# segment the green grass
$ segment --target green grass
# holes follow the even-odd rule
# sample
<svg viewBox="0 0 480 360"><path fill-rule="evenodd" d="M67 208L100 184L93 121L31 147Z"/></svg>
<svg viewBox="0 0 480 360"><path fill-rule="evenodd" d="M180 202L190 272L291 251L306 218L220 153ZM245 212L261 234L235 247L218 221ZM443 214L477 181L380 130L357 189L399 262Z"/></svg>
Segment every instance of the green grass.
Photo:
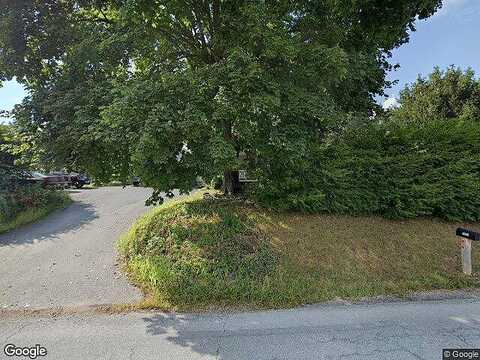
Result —
<svg viewBox="0 0 480 360"><path fill-rule="evenodd" d="M57 192L52 202L45 206L35 208L31 208L21 212L14 217L14 218L7 221L0 221L0 234L13 230L20 227L37 221L45 217L52 212L58 209L64 208L69 205L72 201L70 197L66 193L62 192Z"/></svg>
<svg viewBox="0 0 480 360"><path fill-rule="evenodd" d="M466 277L461 273L459 252L454 234L457 224L443 222L433 219L420 219L404 221L394 221L376 217L357 217L276 213L222 200L202 201L200 192L194 198L167 204L155 209L137 222L127 234L120 239L119 248L126 261L125 269L147 295L143 306L182 310L197 310L223 307L280 308L324 301L336 298L355 299L379 295L393 295L404 296L414 291L475 287L479 285L479 276ZM474 246L474 270L480 271L480 257ZM480 224L461 224L478 230Z"/></svg>

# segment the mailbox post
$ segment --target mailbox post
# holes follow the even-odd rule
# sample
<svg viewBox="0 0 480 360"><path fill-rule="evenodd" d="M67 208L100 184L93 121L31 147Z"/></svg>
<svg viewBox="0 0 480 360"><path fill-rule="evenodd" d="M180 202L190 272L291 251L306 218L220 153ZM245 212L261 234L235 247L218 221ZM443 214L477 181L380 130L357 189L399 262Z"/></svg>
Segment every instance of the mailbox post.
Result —
<svg viewBox="0 0 480 360"><path fill-rule="evenodd" d="M471 275L472 271L471 251L472 247L472 241L480 241L480 233L474 231L459 227L456 231L456 235L463 238L462 245L462 264L463 272L468 275Z"/></svg>

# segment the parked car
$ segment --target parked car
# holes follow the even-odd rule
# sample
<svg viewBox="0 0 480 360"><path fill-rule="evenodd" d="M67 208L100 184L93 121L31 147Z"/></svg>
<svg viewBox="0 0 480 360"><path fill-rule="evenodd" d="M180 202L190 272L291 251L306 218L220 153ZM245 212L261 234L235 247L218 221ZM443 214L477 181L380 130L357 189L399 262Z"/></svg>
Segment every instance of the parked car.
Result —
<svg viewBox="0 0 480 360"><path fill-rule="evenodd" d="M67 177L62 174L51 174L47 175L37 171L25 172L25 180L29 183L42 185L40 186L45 187L64 187L68 186L69 182L69 177Z"/></svg>
<svg viewBox="0 0 480 360"><path fill-rule="evenodd" d="M70 184L78 189L82 188L85 185L87 185L91 183L90 179L85 175L80 174L76 173L72 173L70 176Z"/></svg>
<svg viewBox="0 0 480 360"><path fill-rule="evenodd" d="M71 176L70 174L65 172L66 171L55 171L48 174L46 175L49 176L55 176L59 178L59 179L63 179L63 181L65 184L65 186L69 186L71 183Z"/></svg>
<svg viewBox="0 0 480 360"><path fill-rule="evenodd" d="M139 177L135 176L132 179L132 184L135 188L136 187L140 186L141 182L141 179Z"/></svg>

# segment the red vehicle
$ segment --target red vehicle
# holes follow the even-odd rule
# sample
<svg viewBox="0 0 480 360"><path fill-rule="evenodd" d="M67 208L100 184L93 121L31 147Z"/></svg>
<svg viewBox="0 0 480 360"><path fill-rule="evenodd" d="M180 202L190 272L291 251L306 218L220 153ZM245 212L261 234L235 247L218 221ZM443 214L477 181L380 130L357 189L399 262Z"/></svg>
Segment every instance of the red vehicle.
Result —
<svg viewBox="0 0 480 360"><path fill-rule="evenodd" d="M34 171L26 173L26 180L30 183L38 184L44 187L59 187L63 188L69 186L70 180L70 176L63 174L56 174L46 175L37 171Z"/></svg>

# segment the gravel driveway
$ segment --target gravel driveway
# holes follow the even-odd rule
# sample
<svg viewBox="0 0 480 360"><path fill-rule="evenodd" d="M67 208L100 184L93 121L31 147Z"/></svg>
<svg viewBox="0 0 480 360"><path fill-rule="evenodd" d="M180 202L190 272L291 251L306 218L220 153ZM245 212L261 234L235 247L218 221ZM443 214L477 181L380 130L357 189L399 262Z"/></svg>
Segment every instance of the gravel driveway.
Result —
<svg viewBox="0 0 480 360"><path fill-rule="evenodd" d="M128 229L137 217L149 209L143 203L152 191L145 188L104 187L99 189L71 190L71 195L75 202L65 210L57 212L39 222L0 236L0 308L36 308L114 303L129 303L141 299L141 293L134 287L130 285L118 267L115 243L119 236Z"/></svg>

